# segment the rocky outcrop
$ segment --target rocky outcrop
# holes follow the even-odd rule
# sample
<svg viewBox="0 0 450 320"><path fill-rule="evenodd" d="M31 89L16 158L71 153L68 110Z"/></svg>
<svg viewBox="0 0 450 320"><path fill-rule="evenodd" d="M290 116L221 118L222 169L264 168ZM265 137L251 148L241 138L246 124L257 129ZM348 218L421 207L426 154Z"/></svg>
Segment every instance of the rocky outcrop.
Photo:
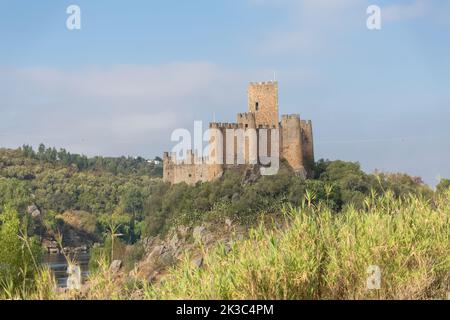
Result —
<svg viewBox="0 0 450 320"><path fill-rule="evenodd" d="M254 183L259 179L261 175L259 166L255 166L257 165L249 167L245 170L241 183L243 184L241 185L246 185Z"/></svg>
<svg viewBox="0 0 450 320"><path fill-rule="evenodd" d="M112 274L116 274L121 270L122 266L122 261L120 260L114 260L111 264L109 270Z"/></svg>
<svg viewBox="0 0 450 320"><path fill-rule="evenodd" d="M207 223L194 227L180 226L174 229L163 240L158 237L147 238L142 240L145 247L145 258L139 263L136 266L129 276L145 280L151 283L157 283L162 279L169 268L175 265L183 258L189 257L193 268L204 268L207 264L204 258L204 253L219 244L223 245L224 251L227 255L232 249L232 243L238 239L242 239L246 229L235 226L231 219L225 219L216 223Z"/></svg>
<svg viewBox="0 0 450 320"><path fill-rule="evenodd" d="M37 206L33 204L27 207L27 212L33 219L37 219L40 218L41 214L41 212Z"/></svg>

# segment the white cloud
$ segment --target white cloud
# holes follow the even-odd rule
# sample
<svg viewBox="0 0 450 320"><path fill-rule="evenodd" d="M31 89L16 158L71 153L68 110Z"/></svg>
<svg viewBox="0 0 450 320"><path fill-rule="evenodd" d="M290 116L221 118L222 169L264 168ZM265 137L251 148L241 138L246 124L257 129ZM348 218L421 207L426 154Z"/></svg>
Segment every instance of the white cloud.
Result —
<svg viewBox="0 0 450 320"><path fill-rule="evenodd" d="M289 11L287 21L281 26L273 28L267 31L265 38L261 42L262 44L257 48L259 53L271 55L299 55L297 54L315 55L319 53L327 52L332 47L336 39L349 30L349 23L352 18L358 16L358 12L365 12L364 6L362 2L357 0L307 0L300 1L286 0L280 2L269 0L249 0L251 4L258 5L274 5L288 7ZM364 26L363 21L360 25Z"/></svg>
<svg viewBox="0 0 450 320"><path fill-rule="evenodd" d="M43 142L47 145L66 148L72 151L94 155L98 154L107 155L152 155L171 149L170 133L177 128L192 128L194 120L203 120L206 126L215 112L218 120L234 122L236 113L246 110L246 86L249 81L270 80L274 70L259 70L232 69L205 62L196 63L172 63L158 66L146 65L125 65L99 68L95 67L77 69L67 68L34 67L22 68L0 68L0 146L16 147L26 143L34 145ZM317 82L317 76L309 70L291 68L287 71L279 70L278 77L290 84L298 87Z"/></svg>
<svg viewBox="0 0 450 320"><path fill-rule="evenodd" d="M359 31L366 31L366 10L369 5L376 4L377 1L365 0L248 0L251 5L258 6L272 6L286 10L286 17L278 26L271 24L259 41L260 45L256 46L256 52L263 55L276 56L312 56L332 54L341 48L341 44L351 38L352 34ZM382 20L388 22L397 22L425 18L431 23L448 23L450 19L450 2L438 0L409 0L408 2L402 1L390 1L389 5L382 7Z"/></svg>
<svg viewBox="0 0 450 320"><path fill-rule="evenodd" d="M423 17L432 12L433 8L433 1L416 0L408 3L402 4L393 4L382 8L382 16L383 20L388 21L399 21L416 19L422 17Z"/></svg>
<svg viewBox="0 0 450 320"><path fill-rule="evenodd" d="M174 128L190 126L195 117L208 115L215 111L224 110L239 97L238 90L244 89L232 72L209 63L176 63L157 66L138 66L128 65L100 68L69 69L40 67L22 68L3 68L0 72L0 111L0 145L14 147L26 143L37 144L41 142L51 145L65 147L71 150L93 154L141 154L160 151L170 143L170 133Z"/></svg>

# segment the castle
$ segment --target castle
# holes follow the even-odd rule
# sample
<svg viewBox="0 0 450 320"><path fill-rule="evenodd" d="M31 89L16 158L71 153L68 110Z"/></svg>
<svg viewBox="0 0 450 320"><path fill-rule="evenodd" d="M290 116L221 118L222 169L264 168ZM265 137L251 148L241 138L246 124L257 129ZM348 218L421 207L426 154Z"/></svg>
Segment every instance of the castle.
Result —
<svg viewBox="0 0 450 320"><path fill-rule="evenodd" d="M270 162L281 159L287 162L296 174L307 177L311 172L314 161L314 154L312 124L311 120L301 120L299 114L283 115L279 120L278 91L278 83L274 81L250 83L248 87L248 112L237 114L237 123L220 123L214 122L209 124L209 153L207 157L200 156L188 149L183 160L178 159L175 153L164 152L163 163L163 180L173 184L184 182L191 185L200 182L212 181L222 176L223 172L240 166L261 166L268 165L267 161L263 163L263 158L269 157Z"/></svg>

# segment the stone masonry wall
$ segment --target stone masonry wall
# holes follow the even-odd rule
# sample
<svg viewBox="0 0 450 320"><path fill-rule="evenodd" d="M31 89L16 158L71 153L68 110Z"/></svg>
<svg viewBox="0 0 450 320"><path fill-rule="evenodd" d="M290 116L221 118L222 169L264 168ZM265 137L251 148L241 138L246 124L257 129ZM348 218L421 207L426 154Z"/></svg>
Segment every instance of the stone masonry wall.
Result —
<svg viewBox="0 0 450 320"><path fill-rule="evenodd" d="M281 156L288 162L295 172L305 175L305 170L303 162L302 146L302 142L300 120L300 115L283 115L281 122Z"/></svg>
<svg viewBox="0 0 450 320"><path fill-rule="evenodd" d="M210 136L209 144L217 150L219 149L223 151L209 154L209 161L205 159L198 161L192 153L188 153L188 161L177 161L176 156L164 152L163 173L164 181L174 184L184 182L192 185L199 181L211 181L220 177L227 168L236 167L238 156L243 155L245 165L259 164L258 157L261 145L259 139L259 130L268 129L267 148L270 155L274 156L271 144L270 129L279 129L280 141L279 157L286 160L296 173L306 176L311 173L314 162L313 134L311 121L300 120L299 114L289 115L283 115L280 122L278 115L278 82L260 82L258 83L250 83L248 87L248 112L237 114L237 123L210 123L210 129L217 129ZM234 145L232 150L227 150L227 139L234 139ZM242 135L246 138L242 144L238 145L236 135ZM256 155L249 153L252 145L256 145ZM215 136L218 132L222 133L222 139L216 139ZM256 129L256 135L252 134L250 129ZM210 159L220 160L220 164ZM256 156L256 163L252 162ZM234 164L230 166L230 159Z"/></svg>
<svg viewBox="0 0 450 320"><path fill-rule="evenodd" d="M300 124L301 125L302 135L302 146L303 160L305 167L309 170L307 171L311 171L315 160L314 155L313 131L312 126L312 122L309 120L302 120Z"/></svg>
<svg viewBox="0 0 450 320"><path fill-rule="evenodd" d="M256 126L259 127L259 125L268 125L273 128L277 128L279 124L278 111L278 82L260 82L258 83L250 83L248 87L248 111L255 114Z"/></svg>

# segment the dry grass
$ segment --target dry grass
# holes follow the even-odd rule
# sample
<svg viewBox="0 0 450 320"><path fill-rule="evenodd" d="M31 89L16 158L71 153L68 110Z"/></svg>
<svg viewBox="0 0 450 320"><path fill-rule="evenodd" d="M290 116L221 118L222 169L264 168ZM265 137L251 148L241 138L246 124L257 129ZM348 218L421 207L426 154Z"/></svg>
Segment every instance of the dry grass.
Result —
<svg viewBox="0 0 450 320"><path fill-rule="evenodd" d="M6 282L2 286L1 298L51 299L264 299L445 299L450 288L450 194L441 196L433 201L428 201L412 196L396 200L388 191L384 196L373 195L365 200L366 209L358 210L350 206L337 214L321 204L317 207L307 202L300 208L287 207L283 210L284 224L266 222L251 230L248 239L234 242L230 252L222 244L204 253L204 265L200 268L193 266L191 257L187 256L175 267L167 271L163 281L154 285L127 279L124 275L111 275L106 257L100 258L98 270L89 277L87 286L82 291L63 294L57 292L54 277L49 269L41 269L35 277L33 289L10 288ZM381 288L377 290L367 290L368 268L373 265L381 268Z"/></svg>
<svg viewBox="0 0 450 320"><path fill-rule="evenodd" d="M433 203L411 196L403 199L396 199L388 193L383 197L372 196L366 200L366 210L359 210L349 207L337 215L323 207L306 206L302 209L287 208L285 212L288 227L271 231L263 226L251 231L250 239L235 244L229 255L220 247L205 257L205 267L200 269L193 267L188 257L170 273L161 285L147 287L146 297L150 299L439 299L446 298L450 279L450 197L441 197ZM380 290L369 290L365 287L368 276L367 270L372 264L380 267L382 276Z"/></svg>

